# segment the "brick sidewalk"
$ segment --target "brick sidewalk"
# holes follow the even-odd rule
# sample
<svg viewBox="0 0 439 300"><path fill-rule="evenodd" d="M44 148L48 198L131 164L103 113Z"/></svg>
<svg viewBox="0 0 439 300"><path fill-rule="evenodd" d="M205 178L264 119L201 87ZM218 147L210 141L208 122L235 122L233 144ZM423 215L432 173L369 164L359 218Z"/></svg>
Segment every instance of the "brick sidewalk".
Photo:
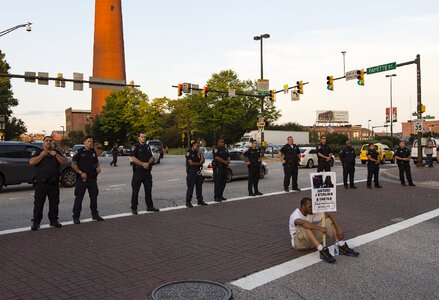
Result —
<svg viewBox="0 0 439 300"><path fill-rule="evenodd" d="M153 214L139 215L77 225L65 226L61 229L45 229L34 232L25 232L0 236L0 299L147 299L154 288L169 281L191 279L209 280L225 283L295 258L305 253L291 250L288 228L289 215L302 197L311 195L306 191L224 203L189 209L181 209ZM393 218L408 218L439 207L435 189L404 187L396 184L384 183L384 189L367 190L364 183L360 183L358 190L337 189L339 217L347 238L357 236L391 224Z"/></svg>

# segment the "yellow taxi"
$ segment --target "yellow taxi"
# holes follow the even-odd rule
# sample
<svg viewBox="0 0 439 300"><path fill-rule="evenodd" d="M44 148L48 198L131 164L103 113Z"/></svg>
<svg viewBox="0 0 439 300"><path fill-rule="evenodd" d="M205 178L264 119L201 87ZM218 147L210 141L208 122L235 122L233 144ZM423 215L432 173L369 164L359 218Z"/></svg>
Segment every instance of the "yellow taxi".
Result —
<svg viewBox="0 0 439 300"><path fill-rule="evenodd" d="M379 159L382 164L386 163L384 162L386 161L390 161L391 163L395 163L394 152L387 145L380 143L375 143L375 147L376 149L379 153ZM368 149L369 149L369 144L363 144L360 153L360 159L363 165L364 164L366 163L368 159L366 154Z"/></svg>

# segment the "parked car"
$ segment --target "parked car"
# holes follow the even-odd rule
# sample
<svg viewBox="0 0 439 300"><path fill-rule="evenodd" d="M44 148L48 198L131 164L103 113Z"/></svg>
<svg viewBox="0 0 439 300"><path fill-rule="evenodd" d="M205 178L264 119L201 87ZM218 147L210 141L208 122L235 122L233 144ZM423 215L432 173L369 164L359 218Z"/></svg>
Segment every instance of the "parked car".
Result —
<svg viewBox="0 0 439 300"><path fill-rule="evenodd" d="M386 161L390 161L391 163L395 163L394 153L395 152L388 147L388 146L381 143L374 143L375 147L379 154L379 160L383 165ZM369 148L369 144L363 144L360 153L360 159L362 164L365 164L368 160L366 153Z"/></svg>
<svg viewBox="0 0 439 300"><path fill-rule="evenodd" d="M163 141L157 140L149 140L146 142L150 147L155 146L157 148L160 154L160 158L163 158L164 156L164 146L162 142Z"/></svg>
<svg viewBox="0 0 439 300"><path fill-rule="evenodd" d="M431 139L433 143L433 153L432 158L433 156L433 162L435 159L438 163L439 162L438 158L438 154L437 149L439 145L439 139L435 138L431 138ZM416 139L415 138L411 151L411 155L414 163L417 164L418 148L418 144ZM425 138L424 137L421 143L422 147L423 159L426 163L427 159L425 152L425 146L427 142L427 139Z"/></svg>
<svg viewBox="0 0 439 300"><path fill-rule="evenodd" d="M151 148L154 160L154 164L160 164L161 159L161 155L159 149L156 147L155 146L151 146Z"/></svg>
<svg viewBox="0 0 439 300"><path fill-rule="evenodd" d="M118 155L121 156L130 156L131 154L132 148L129 146L119 146L118 149Z"/></svg>
<svg viewBox="0 0 439 300"><path fill-rule="evenodd" d="M318 167L318 158L317 154L316 147L300 147L300 160L299 165L308 168ZM335 158L333 154L331 154L331 159L330 166L333 167L335 160Z"/></svg>
<svg viewBox="0 0 439 300"><path fill-rule="evenodd" d="M206 154L208 151L206 147L200 147L199 150L204 154Z"/></svg>
<svg viewBox="0 0 439 300"><path fill-rule="evenodd" d="M73 158L75 156L79 149L83 148L84 146L84 144L76 144L71 148L70 148L68 152L67 157L69 157Z"/></svg>
<svg viewBox="0 0 439 300"><path fill-rule="evenodd" d="M268 154L278 154L280 150L282 147L282 145L268 145L265 150L265 153Z"/></svg>
<svg viewBox="0 0 439 300"><path fill-rule="evenodd" d="M38 146L21 142L0 142L0 192L4 186L26 183L33 184L34 182L34 167L29 164L29 160L33 155L37 155L44 149ZM76 183L76 172L71 167L71 159L68 159L68 163L61 166L59 172L61 185L65 187L73 187Z"/></svg>
<svg viewBox="0 0 439 300"><path fill-rule="evenodd" d="M239 178L248 178L248 168L246 163L244 159L243 153L239 151L229 151L231 160L227 172L227 183L234 179ZM213 169L212 160L213 158L212 151L209 151L205 156L205 161L201 173L205 178L213 178ZM268 174L268 165L264 162L262 162L260 172L259 178L262 179Z"/></svg>

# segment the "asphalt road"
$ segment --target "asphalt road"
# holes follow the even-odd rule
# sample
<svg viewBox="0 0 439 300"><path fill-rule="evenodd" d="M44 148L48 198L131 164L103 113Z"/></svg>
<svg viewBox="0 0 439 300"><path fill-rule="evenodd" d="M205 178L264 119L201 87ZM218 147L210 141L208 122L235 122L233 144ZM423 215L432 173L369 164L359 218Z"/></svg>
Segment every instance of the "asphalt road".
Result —
<svg viewBox="0 0 439 300"><path fill-rule="evenodd" d="M103 216L130 212L131 186L132 169L129 164L128 157L119 157L118 167L110 167L111 157L100 158L102 172L98 179L99 190L98 205L99 212ZM160 164L155 166L153 170L153 197L154 205L159 208L177 206L185 204L186 182L185 161L183 156L176 156L170 155L161 160ZM30 226L33 208L33 188L27 184L6 187L0 195L0 230L14 229ZM268 160L268 175L259 183L260 189L264 194L283 191L283 172L281 164L277 161ZM59 214L60 222L71 220L74 197L74 188L61 188ZM226 198L235 198L247 195L247 179L239 179L227 184L224 194ZM317 171L314 169L300 168L299 173L298 187L309 187L309 173ZM206 180L203 186L204 201L213 201L213 180ZM364 164L357 163L355 180L366 180L367 170ZM90 218L89 199L87 194L84 199L81 218ZM341 166L337 161L333 169L337 174L337 183L342 181ZM139 210L145 210L144 194L142 189L139 194ZM48 205L46 203L42 224L48 223L47 217ZM393 164L386 164L381 167L382 171L397 166ZM193 203L196 203L195 192Z"/></svg>

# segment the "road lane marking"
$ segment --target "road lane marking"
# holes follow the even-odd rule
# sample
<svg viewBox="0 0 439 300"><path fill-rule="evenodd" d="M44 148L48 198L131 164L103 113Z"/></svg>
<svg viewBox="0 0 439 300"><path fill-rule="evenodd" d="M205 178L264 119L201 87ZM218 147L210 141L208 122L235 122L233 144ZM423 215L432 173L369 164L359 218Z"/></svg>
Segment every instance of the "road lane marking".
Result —
<svg viewBox="0 0 439 300"><path fill-rule="evenodd" d="M24 199L24 197L23 197L11 197L13 198L9 198L9 200Z"/></svg>
<svg viewBox="0 0 439 300"><path fill-rule="evenodd" d="M274 192L258 196L246 196L228 199L227 202L231 202L249 199L253 199L259 197L265 197L275 195L284 194L288 192L282 191ZM30 226L25 227L0 231L0 236L3 235L17 233L21 232L30 231ZM132 213L120 213L118 214L103 216L104 219L112 219L122 217L132 216ZM160 212L170 211L180 209L186 209L186 205L181 205L179 206L160 208ZM81 220L81 224L94 221L90 218ZM62 225L71 225L74 223L71 221L67 221L65 222L61 222ZM138 211L138 214L145 214L154 213L156 212ZM50 228L51 227L47 224L40 226L40 229ZM218 205L220 203L213 201L205 202L209 204L214 204ZM306 188L302 188L301 191L311 190L311 186ZM358 180L354 183L364 182L367 180ZM339 183L336 185L341 185L344 183Z"/></svg>
<svg viewBox="0 0 439 300"><path fill-rule="evenodd" d="M125 186L128 184L115 184L113 185L109 185L109 187L116 187Z"/></svg>
<svg viewBox="0 0 439 300"><path fill-rule="evenodd" d="M167 180L168 182L179 181L180 180L178 177L177 179L173 179Z"/></svg>
<svg viewBox="0 0 439 300"><path fill-rule="evenodd" d="M243 289L248 290L252 290L258 287L305 268L315 264L321 262L318 251L314 252L275 266L247 276L230 283ZM369 233L358 236L347 241L352 248L354 248L387 236L420 223L430 220L439 216L439 209L436 209L422 214L400 222L374 231ZM333 252L333 246L329 246L330 252Z"/></svg>

